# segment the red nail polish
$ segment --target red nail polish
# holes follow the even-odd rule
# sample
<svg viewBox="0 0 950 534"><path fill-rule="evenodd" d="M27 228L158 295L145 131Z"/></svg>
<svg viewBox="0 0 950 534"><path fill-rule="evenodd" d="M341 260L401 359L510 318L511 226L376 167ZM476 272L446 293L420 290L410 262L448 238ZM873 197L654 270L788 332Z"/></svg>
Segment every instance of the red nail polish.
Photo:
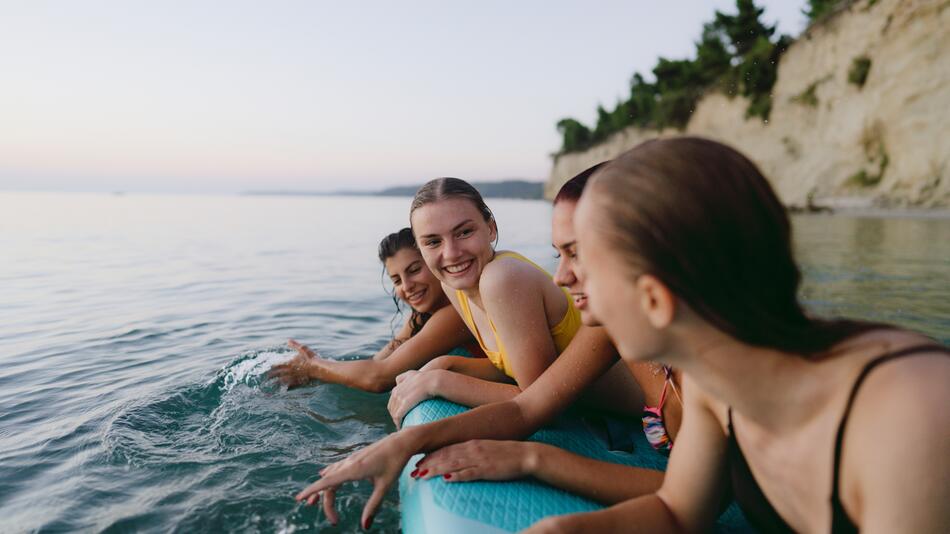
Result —
<svg viewBox="0 0 950 534"><path fill-rule="evenodd" d="M414 477L413 478L417 477L419 471L417 468L410 473L410 477Z"/></svg>
<svg viewBox="0 0 950 534"><path fill-rule="evenodd" d="M421 477L424 476L428 473L428 470L426 469L424 469L417 475Z"/></svg>
<svg viewBox="0 0 950 534"><path fill-rule="evenodd" d="M446 474L442 477L447 480L448 480L452 478L452 475L450 474Z"/></svg>
<svg viewBox="0 0 950 534"><path fill-rule="evenodd" d="M370 516L362 525L364 530L368 530L371 528L373 521L374 517Z"/></svg>

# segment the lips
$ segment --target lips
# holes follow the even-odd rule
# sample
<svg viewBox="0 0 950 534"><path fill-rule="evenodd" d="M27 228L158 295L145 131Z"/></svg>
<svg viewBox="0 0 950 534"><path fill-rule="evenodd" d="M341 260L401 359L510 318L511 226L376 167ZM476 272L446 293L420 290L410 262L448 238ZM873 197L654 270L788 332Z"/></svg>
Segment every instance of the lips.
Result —
<svg viewBox="0 0 950 534"><path fill-rule="evenodd" d="M573 299L576 308L581 309L586 307L587 301L587 295L584 293L572 293L571 295Z"/></svg>
<svg viewBox="0 0 950 534"><path fill-rule="evenodd" d="M414 293L407 295L406 300L411 304L417 304L422 301L428 290L427 288L423 288L423 289Z"/></svg>
<svg viewBox="0 0 950 534"><path fill-rule="evenodd" d="M444 271L451 275L458 275L463 273L469 269L473 264L475 260L469 260L464 262L452 265L448 265L442 268Z"/></svg>

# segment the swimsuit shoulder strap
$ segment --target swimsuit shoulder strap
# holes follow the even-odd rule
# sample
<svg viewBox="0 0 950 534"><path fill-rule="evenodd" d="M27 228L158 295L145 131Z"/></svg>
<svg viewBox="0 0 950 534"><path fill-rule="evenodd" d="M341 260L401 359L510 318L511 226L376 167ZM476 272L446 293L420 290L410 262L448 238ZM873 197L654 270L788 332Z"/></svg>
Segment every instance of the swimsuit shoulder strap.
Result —
<svg viewBox="0 0 950 534"><path fill-rule="evenodd" d="M837 429L834 452L832 490L831 494L832 508L832 532L856 532L853 522L848 517L840 501L839 487L840 483L840 468L844 434L852 406L861 385L871 371L880 365L899 358L927 352L941 352L950 357L950 349L935 343L927 343L912 346L878 356L865 364L852 387L845 409ZM730 419L730 432L731 430L731 417Z"/></svg>

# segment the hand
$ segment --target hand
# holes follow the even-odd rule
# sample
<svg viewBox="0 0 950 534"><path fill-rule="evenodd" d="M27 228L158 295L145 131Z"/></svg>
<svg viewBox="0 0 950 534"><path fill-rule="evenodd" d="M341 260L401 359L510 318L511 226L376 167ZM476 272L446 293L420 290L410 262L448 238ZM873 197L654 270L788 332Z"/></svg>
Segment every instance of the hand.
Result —
<svg viewBox="0 0 950 534"><path fill-rule="evenodd" d="M446 372L441 370L421 371L410 370L400 374L395 379L396 385L391 392L387 407L397 428L401 426L402 420L408 411L421 402L438 394L436 383L440 373Z"/></svg>
<svg viewBox="0 0 950 534"><path fill-rule="evenodd" d="M287 342L291 348L296 349L298 353L294 358L287 362L273 366L267 374L268 379L274 378L290 388L293 388L305 385L310 382L311 378L310 369L320 358L313 350L291 339Z"/></svg>
<svg viewBox="0 0 950 534"><path fill-rule="evenodd" d="M485 440L472 440L467 442L450 445L428 455L416 465L420 472L427 473L421 478L426 478L442 476L448 481L493 480L508 480L531 475L536 464L541 445L533 442Z"/></svg>
<svg viewBox="0 0 950 534"><path fill-rule="evenodd" d="M373 483L374 489L363 510L360 525L367 530L371 525L376 511L387 491L392 485L411 456L413 452L403 436L398 433L389 436L353 454L344 460L330 465L320 471L321 478L306 488L295 496L296 501L312 505L323 495L324 509L328 520L334 524L339 520L334 505L336 490L343 482L368 479Z"/></svg>

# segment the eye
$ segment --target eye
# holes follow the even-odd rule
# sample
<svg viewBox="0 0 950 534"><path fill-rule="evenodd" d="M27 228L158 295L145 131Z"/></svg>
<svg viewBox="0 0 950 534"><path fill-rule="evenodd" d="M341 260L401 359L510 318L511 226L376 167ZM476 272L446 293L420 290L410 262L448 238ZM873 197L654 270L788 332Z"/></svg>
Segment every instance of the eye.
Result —
<svg viewBox="0 0 950 534"><path fill-rule="evenodd" d="M397 277L392 279L392 284L393 282L394 286L397 286L401 284L401 279Z"/></svg>
<svg viewBox="0 0 950 534"><path fill-rule="evenodd" d="M435 239L429 239L424 241L423 245L428 248L432 248L439 245L440 241L441 240Z"/></svg>
<svg viewBox="0 0 950 534"><path fill-rule="evenodd" d="M561 255L558 251L554 256L555 259L560 259L561 257Z"/></svg>
<svg viewBox="0 0 950 534"><path fill-rule="evenodd" d="M417 265L415 266L409 268L407 273L413 275L418 273L421 271L421 267Z"/></svg>
<svg viewBox="0 0 950 534"><path fill-rule="evenodd" d="M458 234L458 237L467 237L473 233L474 233L474 229L468 228L470 229L465 229L461 230Z"/></svg>

